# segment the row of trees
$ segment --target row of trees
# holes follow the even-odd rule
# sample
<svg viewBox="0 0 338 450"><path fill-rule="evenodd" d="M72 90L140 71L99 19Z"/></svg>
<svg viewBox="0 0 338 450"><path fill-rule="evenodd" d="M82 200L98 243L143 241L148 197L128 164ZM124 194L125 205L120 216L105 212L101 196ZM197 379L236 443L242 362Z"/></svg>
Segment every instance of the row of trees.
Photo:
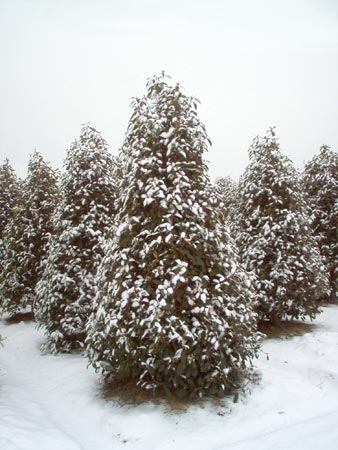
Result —
<svg viewBox="0 0 338 450"><path fill-rule="evenodd" d="M236 238L242 258L247 268L251 268L258 276L258 288L268 307L265 315L263 303L259 306L260 317L272 320L277 319L284 315L296 318L305 316L301 313L300 301L296 298L307 296L306 304L313 298L328 299L333 302L337 300L338 280L338 252L337 248L338 202L338 155L327 146L322 146L318 155L305 165L304 172L300 175L295 169L291 161L281 153L274 129L270 129L266 136L261 139L256 137L249 151L250 163L238 184L228 177L216 179L215 187L217 196L226 208L221 208L222 217L232 229ZM294 312L291 303L281 297L279 306L276 300L283 289L289 298L294 298ZM329 294L322 282L322 274L329 279ZM312 284L314 291L299 292L298 288L302 289ZM264 278L270 290L270 296L261 282ZM283 267L288 268L289 276L283 279ZM314 302L314 309L318 312L318 302ZM305 314L313 318L308 307ZM292 274L298 274L297 278L292 278ZM309 255L304 260L303 253ZM284 258L289 258L286 265ZM277 307L277 314L272 310Z"/></svg>
<svg viewBox="0 0 338 450"><path fill-rule="evenodd" d="M132 101L133 112L122 149L115 160L108 151L106 142L94 128L88 125L83 127L80 138L69 147L61 178L36 151L30 159L26 181L18 181L7 160L0 170L0 250L1 254L0 297L2 311L12 314L27 306L32 308L38 325L46 331L48 349L54 353L84 347L92 365L106 377L135 383L142 387L182 396L221 395L242 385L252 361L259 349L257 319L312 318L319 312L320 304L337 291L337 203L338 157L326 146L307 166L301 179L289 159L282 155L273 129L265 138L255 140L249 152L250 163L238 185L228 177L211 186L203 156L210 143L203 124L198 120L196 99L186 96L178 84L172 85L163 74L148 80L146 96Z"/></svg>

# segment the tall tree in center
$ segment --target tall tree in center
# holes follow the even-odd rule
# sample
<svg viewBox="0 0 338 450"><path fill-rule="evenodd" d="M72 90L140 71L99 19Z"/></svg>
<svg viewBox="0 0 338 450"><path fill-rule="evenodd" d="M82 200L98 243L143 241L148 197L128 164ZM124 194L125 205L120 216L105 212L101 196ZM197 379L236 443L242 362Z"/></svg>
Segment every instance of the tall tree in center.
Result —
<svg viewBox="0 0 338 450"><path fill-rule="evenodd" d="M99 268L97 303L88 327L88 352L91 363L108 378L132 382L144 388L185 396L221 395L239 385L256 350L255 317L250 307L252 295L246 274L241 268L230 238L218 225L214 206L210 197L211 190L203 157L209 143L204 127L198 119L195 99L185 95L179 85L171 85L163 75L149 80L144 98L133 100L133 111L124 145L121 152L122 173L116 233Z"/></svg>

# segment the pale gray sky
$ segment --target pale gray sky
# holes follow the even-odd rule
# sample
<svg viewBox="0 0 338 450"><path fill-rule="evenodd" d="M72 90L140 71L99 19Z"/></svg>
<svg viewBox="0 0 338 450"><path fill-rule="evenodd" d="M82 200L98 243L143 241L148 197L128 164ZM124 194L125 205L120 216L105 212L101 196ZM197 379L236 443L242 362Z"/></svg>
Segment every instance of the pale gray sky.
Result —
<svg viewBox="0 0 338 450"><path fill-rule="evenodd" d="M81 124L89 122L99 129L115 155L122 144L131 112L130 99L144 93L147 78L164 70L176 81L181 82L187 93L195 95L202 103L199 111L213 144L207 158L210 162L211 179L224 175L240 176L248 162L247 151L255 135L264 133L271 125L275 125L282 149L300 169L319 149L324 142L338 151L338 0L30 0L0 0L0 162L7 156L20 175L24 177L29 156L36 147L54 167L61 167L68 146L80 133Z"/></svg>

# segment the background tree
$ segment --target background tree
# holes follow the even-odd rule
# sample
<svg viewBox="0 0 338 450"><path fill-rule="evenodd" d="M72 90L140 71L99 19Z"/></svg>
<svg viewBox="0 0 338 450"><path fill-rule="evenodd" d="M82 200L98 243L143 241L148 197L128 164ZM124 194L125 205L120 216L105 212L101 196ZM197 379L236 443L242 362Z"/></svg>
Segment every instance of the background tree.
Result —
<svg viewBox="0 0 338 450"><path fill-rule="evenodd" d="M228 234L220 229L210 197L210 185L202 155L209 145L204 127L197 117L195 99L185 95L179 85L172 86L163 75L148 80L146 96L133 101L133 112L120 156L123 176L119 191L117 229L99 269L95 312L89 321L87 343L90 362L108 378L139 385L143 388L184 396L221 395L240 385L251 359L256 353L255 317L250 308L252 295L245 272L241 268Z"/></svg>
<svg viewBox="0 0 338 450"><path fill-rule="evenodd" d="M72 144L67 154L64 173L61 180L61 192L62 198L54 219L55 230L42 277L36 289L37 295L35 310L38 325L45 328L47 337L47 346L51 352L66 351L82 346L85 335L85 327L92 305L92 299L94 295L94 278L98 264L103 254L103 239L113 220L115 199L113 178L114 160L108 150L106 142L96 129L86 124L82 129L79 140Z"/></svg>
<svg viewBox="0 0 338 450"><path fill-rule="evenodd" d="M239 197L238 189L238 185L229 175L224 177L220 177L215 181L214 186L214 190L219 202L218 207L220 218L221 221L231 226L236 220Z"/></svg>
<svg viewBox="0 0 338 450"><path fill-rule="evenodd" d="M14 205L18 197L19 187L19 183L14 170L11 166L7 158L4 163L0 167L0 274L3 270L4 251L4 243L3 239L4 233L9 221L12 217Z"/></svg>
<svg viewBox="0 0 338 450"><path fill-rule="evenodd" d="M303 183L312 214L312 227L322 255L323 256L330 275L331 301L337 300L338 280L338 236L337 232L338 226L338 157L337 153L332 151L330 147L323 145L320 150L320 153L313 158L305 167L303 178Z"/></svg>
<svg viewBox="0 0 338 450"><path fill-rule="evenodd" d="M4 235L5 239L5 254L3 270L0 276L0 294L2 298L2 310L13 315L29 305L32 309L35 287L41 273L41 263L46 253L47 245L52 229L52 223L51 218L58 200L57 173L44 161L42 155L36 151L31 157L28 166L27 177L22 186L22 191Z"/></svg>
<svg viewBox="0 0 338 450"><path fill-rule="evenodd" d="M312 234L310 219L297 172L288 158L282 155L273 129L262 139L256 138L249 151L250 163L240 183L240 192L241 196L239 230L239 245L243 261L247 269L257 275L256 286L258 297L257 309L261 318L266 319L279 320L286 317L297 318L314 317L319 311L320 300L327 295L328 284L327 275L316 243Z"/></svg>

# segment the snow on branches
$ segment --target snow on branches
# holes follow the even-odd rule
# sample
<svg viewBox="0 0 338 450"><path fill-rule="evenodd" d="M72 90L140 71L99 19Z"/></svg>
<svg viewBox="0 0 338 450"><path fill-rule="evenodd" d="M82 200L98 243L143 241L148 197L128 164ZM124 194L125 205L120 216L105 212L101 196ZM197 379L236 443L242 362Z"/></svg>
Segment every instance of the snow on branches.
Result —
<svg viewBox="0 0 338 450"><path fill-rule="evenodd" d="M321 147L319 154L306 164L302 179L305 191L312 215L312 227L322 255L330 275L331 300L333 301L337 298L338 292L338 234L337 230L338 226L338 154L325 145Z"/></svg>
<svg viewBox="0 0 338 450"><path fill-rule="evenodd" d="M248 367L258 348L255 330L256 318L251 309L253 294L246 274L240 265L232 242L226 231L220 229L210 197L210 185L203 156L209 145L209 140L196 112L197 102L194 98L186 96L178 84L172 85L164 75L148 79L146 96L133 101L133 113L129 123L126 139L120 154L122 180L119 189L117 229L98 271L98 289L94 314L90 317L87 342L88 355L93 366L109 378L131 381L144 388L185 396L221 395L240 385Z"/></svg>
<svg viewBox="0 0 338 450"><path fill-rule="evenodd" d="M35 287L41 275L43 258L45 257L50 236L53 231L52 216L58 200L57 173L44 160L41 154L35 150L29 161L27 177L20 186L19 193L4 235L4 253L3 268L0 278L0 291L2 299L2 310L12 315L27 307L33 308L33 303L35 295Z"/></svg>
<svg viewBox="0 0 338 450"><path fill-rule="evenodd" d="M257 311L262 319L278 320L287 317L298 318L313 317L319 312L320 300L327 295L328 284L327 275L318 247L312 233L309 213L300 184L299 177L290 160L281 153L274 130L272 128L263 139L256 138L249 151L250 163L240 183L240 196L239 237L238 241L243 261L247 269L256 275L256 286L258 298Z"/></svg>
<svg viewBox="0 0 338 450"><path fill-rule="evenodd" d="M73 143L68 151L61 183L61 201L54 217L55 232L52 238L42 277L36 289L37 297L35 307L37 323L46 330L48 349L53 352L65 351L82 346L86 335L85 330L87 320L92 308L92 300L95 294L94 276L103 254L104 238L114 218L115 208L115 190L113 177L114 161L107 148L106 142L92 126L84 125L79 139Z"/></svg>

